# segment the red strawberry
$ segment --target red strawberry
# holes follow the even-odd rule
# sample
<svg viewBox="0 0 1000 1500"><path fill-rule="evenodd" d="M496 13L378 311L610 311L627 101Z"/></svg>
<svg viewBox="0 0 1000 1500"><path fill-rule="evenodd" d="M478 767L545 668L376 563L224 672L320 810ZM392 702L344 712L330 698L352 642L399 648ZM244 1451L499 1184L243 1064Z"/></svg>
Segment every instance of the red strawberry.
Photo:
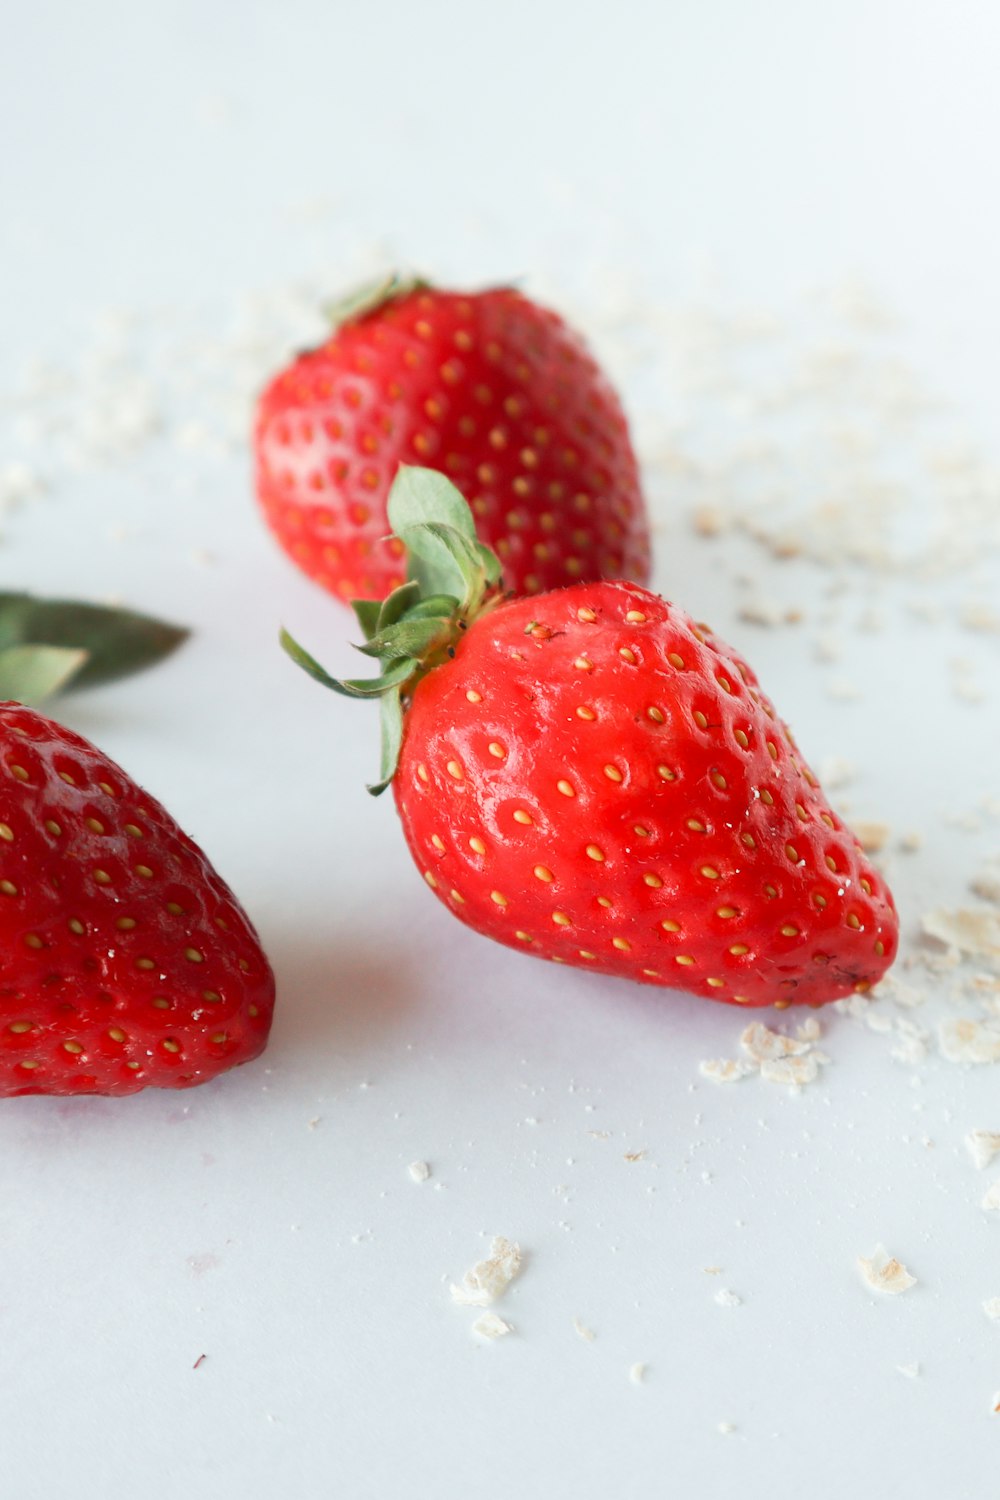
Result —
<svg viewBox="0 0 1000 1500"><path fill-rule="evenodd" d="M847 828L830 808L790 735L740 656L677 608L636 584L609 581L578 585L529 600L500 601L490 595L491 569L463 526L459 497L437 476L442 522L433 534L406 519L428 516L428 478L403 473L389 507L408 544L433 565L432 553L465 558L466 594L446 612L447 585L430 603L417 603L415 584L379 612L363 606L358 615L373 636L365 650L387 664L379 682L334 684L299 650L301 665L343 691L405 697L405 718L385 708L388 747L382 777L391 776L394 744L403 739L393 787L409 847L428 884L459 918L487 936L546 958L744 1005L822 1004L875 983L897 951L898 924L890 893Z"/></svg>
<svg viewBox="0 0 1000 1500"><path fill-rule="evenodd" d="M405 578L401 543L388 536L386 498L399 464L431 461L449 474L471 505L479 535L500 555L508 588L527 594L602 575L648 578L649 541L636 464L619 400L578 337L554 314L507 287L463 295L393 278L347 304L328 342L300 356L268 386L260 400L255 429L256 485L266 519L283 547L308 575L342 598L384 597Z"/></svg>
<svg viewBox="0 0 1000 1500"><path fill-rule="evenodd" d="M273 976L252 927L230 890L162 807L92 744L33 710L9 702L0 706L0 929L4 963L0 993L0 1094L127 1094L149 1086L177 1088L197 1084L260 1054L266 1043L274 1001Z"/></svg>

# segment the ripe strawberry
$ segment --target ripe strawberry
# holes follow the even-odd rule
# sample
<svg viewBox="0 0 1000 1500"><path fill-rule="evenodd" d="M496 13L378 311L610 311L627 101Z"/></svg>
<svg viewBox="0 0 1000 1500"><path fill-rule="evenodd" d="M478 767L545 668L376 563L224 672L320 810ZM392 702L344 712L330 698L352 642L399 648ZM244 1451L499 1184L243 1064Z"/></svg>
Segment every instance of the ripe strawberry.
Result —
<svg viewBox="0 0 1000 1500"><path fill-rule="evenodd" d="M580 340L558 317L509 287L462 295L392 278L341 307L339 324L324 345L301 355L267 387L259 402L255 431L256 487L267 521L283 547L308 575L344 599L386 596L406 575L400 542L388 536L386 497L400 463L432 462L451 476L472 507L479 535L500 555L508 588L522 594L602 576L648 577L649 541L636 464L619 400Z"/></svg>
<svg viewBox="0 0 1000 1500"><path fill-rule="evenodd" d="M93 745L39 713L15 703L0 704L0 945L5 956L0 996L0 1094L128 1094L149 1086L176 1088L197 1084L260 1054L266 1043L274 1001L273 976L252 927L230 890L163 808Z"/></svg>
<svg viewBox="0 0 1000 1500"><path fill-rule="evenodd" d="M409 848L432 890L460 919L487 936L546 958L744 1005L821 1004L875 983L895 955L898 931L891 895L850 832L830 808L788 731L741 657L676 607L631 582L593 582L528 599L504 601L489 592L498 571L473 541L460 499L441 476L403 473L389 503L397 531L426 564L458 558L468 580L463 598L453 596L454 568L435 598L420 603L413 583L376 609L366 604L357 611L371 638L364 650L386 664L375 683L333 683L301 649L285 642L303 666L326 684L355 695L383 694L386 740L382 787L391 775L400 740L394 791ZM423 526L436 492L440 525Z"/></svg>

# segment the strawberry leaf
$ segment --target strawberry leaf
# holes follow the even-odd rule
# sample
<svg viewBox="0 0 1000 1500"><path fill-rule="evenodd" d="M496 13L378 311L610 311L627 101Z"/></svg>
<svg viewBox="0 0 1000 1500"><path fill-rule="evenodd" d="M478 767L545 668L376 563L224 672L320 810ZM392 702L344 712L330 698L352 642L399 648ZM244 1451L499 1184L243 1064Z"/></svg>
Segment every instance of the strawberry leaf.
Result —
<svg viewBox="0 0 1000 1500"><path fill-rule="evenodd" d="M401 699L398 693L387 693L380 701L381 739L381 765L379 782L367 786L369 793L374 796L380 795L389 785L396 770L403 736L403 716Z"/></svg>
<svg viewBox="0 0 1000 1500"><path fill-rule="evenodd" d="M26 593L0 592L0 649L16 645L49 646L84 651L86 659L72 677L72 687L85 687L113 681L156 663L174 651L190 635L186 629L131 610L77 601L39 598Z"/></svg>
<svg viewBox="0 0 1000 1500"><path fill-rule="evenodd" d="M33 644L7 646L0 650L0 699L34 706L65 688L82 670L88 659L87 651L81 649Z"/></svg>
<svg viewBox="0 0 1000 1500"><path fill-rule="evenodd" d="M380 616L381 604L376 600L353 600L351 606L360 625L366 641L370 640L377 630Z"/></svg>
<svg viewBox="0 0 1000 1500"><path fill-rule="evenodd" d="M378 611L376 625L377 631L381 631L399 621L420 598L420 586L410 581L396 588L386 597Z"/></svg>
<svg viewBox="0 0 1000 1500"><path fill-rule="evenodd" d="M418 663L407 657L395 662L380 677L373 679L337 679L331 676L283 627L279 636L280 644L293 661L323 686L345 696L367 698L378 697L398 687L417 670Z"/></svg>
<svg viewBox="0 0 1000 1500"><path fill-rule="evenodd" d="M389 493L387 504L388 517L393 530L399 536L412 528L431 524L449 526L474 542L476 535L472 513L460 491L444 474L430 469L401 464Z"/></svg>
<svg viewBox="0 0 1000 1500"><path fill-rule="evenodd" d="M390 301L404 296L428 284L419 278L390 273L372 282L367 283L341 298L323 306L323 313L335 327L352 322L358 322Z"/></svg>

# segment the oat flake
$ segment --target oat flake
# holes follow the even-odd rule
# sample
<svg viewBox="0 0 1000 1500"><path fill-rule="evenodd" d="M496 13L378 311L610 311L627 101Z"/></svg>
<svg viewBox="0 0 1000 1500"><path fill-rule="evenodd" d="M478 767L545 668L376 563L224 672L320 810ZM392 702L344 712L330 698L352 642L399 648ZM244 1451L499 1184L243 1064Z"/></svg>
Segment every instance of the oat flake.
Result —
<svg viewBox="0 0 1000 1500"><path fill-rule="evenodd" d="M466 1272L460 1285L451 1285L451 1298L458 1304L472 1306L488 1306L500 1296L521 1268L521 1253L519 1245L501 1236L493 1238L489 1257L479 1262Z"/></svg>
<svg viewBox="0 0 1000 1500"><path fill-rule="evenodd" d="M895 1257L890 1257L884 1246L878 1244L871 1257L858 1257L858 1265L865 1280L872 1289L885 1294L895 1295L904 1292L917 1283L915 1279Z"/></svg>

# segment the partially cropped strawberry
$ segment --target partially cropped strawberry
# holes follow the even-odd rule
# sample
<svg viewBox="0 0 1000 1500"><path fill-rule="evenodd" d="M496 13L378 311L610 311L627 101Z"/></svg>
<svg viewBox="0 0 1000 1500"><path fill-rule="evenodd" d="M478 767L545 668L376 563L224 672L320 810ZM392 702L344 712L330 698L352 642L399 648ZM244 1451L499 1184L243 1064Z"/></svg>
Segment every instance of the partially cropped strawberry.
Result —
<svg viewBox="0 0 1000 1500"><path fill-rule="evenodd" d="M354 695L382 695L385 734L381 788L392 778L407 841L426 882L457 917L485 935L544 958L743 1005L821 1004L874 984L895 957L899 928L890 893L841 819L832 811L791 737L743 659L679 609L632 582L595 582L511 602L495 595L498 567L474 540L466 508L444 477L414 471L401 474L389 505L397 532L415 555L431 598L412 582L380 606L360 605L357 614L384 669L377 681L336 683L286 637L286 648L319 680Z"/></svg>
<svg viewBox="0 0 1000 1500"><path fill-rule="evenodd" d="M273 976L253 929L235 898L199 850L160 805L92 744L34 710L8 701L0 709L0 1094L127 1094L149 1086L174 1088L197 1084L261 1053L267 1039L274 1001Z"/></svg>
<svg viewBox="0 0 1000 1500"><path fill-rule="evenodd" d="M405 579L405 565L399 540L390 537L385 503L399 464L431 463L448 474L471 505L478 534L501 558L506 586L518 593L534 593L579 580L625 576L644 581L649 571L648 528L626 421L615 393L582 342L558 316L509 287L459 294L392 277L332 311L338 324L325 344L301 355L269 385L260 399L255 426L256 487L267 521L280 543L305 572L341 598L384 597Z"/></svg>

